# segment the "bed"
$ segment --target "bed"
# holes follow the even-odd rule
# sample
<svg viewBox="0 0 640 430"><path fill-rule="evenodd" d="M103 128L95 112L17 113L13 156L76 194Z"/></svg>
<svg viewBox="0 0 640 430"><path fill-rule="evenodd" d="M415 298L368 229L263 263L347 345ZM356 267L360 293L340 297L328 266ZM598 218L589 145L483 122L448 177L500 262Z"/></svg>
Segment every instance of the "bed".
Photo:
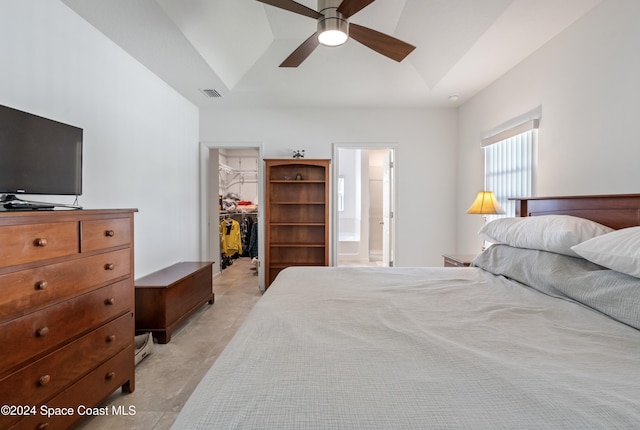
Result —
<svg viewBox="0 0 640 430"><path fill-rule="evenodd" d="M293 267L281 272L190 397L174 424L174 429L628 429L640 426L640 230L640 195L611 195L519 200L519 218L486 224L480 233L494 243L467 268L377 268Z"/></svg>

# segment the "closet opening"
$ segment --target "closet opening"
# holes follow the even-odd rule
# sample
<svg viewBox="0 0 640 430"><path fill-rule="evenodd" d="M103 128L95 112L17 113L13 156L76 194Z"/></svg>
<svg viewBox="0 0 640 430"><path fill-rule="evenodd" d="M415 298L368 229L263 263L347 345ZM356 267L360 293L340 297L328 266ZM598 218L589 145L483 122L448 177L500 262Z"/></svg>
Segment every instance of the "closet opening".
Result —
<svg viewBox="0 0 640 430"><path fill-rule="evenodd" d="M260 270L260 258L262 254L262 226L260 218L260 202L262 191L261 147L256 146L207 144L202 144L201 153L203 172L201 176L203 211L203 219L207 221L202 239L202 253L203 257L214 262L214 276L221 276L223 280L237 282L252 282L263 291L263 276Z"/></svg>

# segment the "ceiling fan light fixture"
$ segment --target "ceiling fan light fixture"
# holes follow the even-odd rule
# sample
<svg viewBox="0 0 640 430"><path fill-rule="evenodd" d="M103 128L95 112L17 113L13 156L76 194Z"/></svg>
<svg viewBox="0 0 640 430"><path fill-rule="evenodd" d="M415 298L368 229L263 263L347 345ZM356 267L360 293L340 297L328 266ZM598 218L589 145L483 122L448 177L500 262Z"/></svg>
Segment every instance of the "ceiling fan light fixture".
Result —
<svg viewBox="0 0 640 430"><path fill-rule="evenodd" d="M326 30L318 35L318 39L321 44L327 46L338 46L344 44L348 40L348 36L343 31L337 30Z"/></svg>
<svg viewBox="0 0 640 430"><path fill-rule="evenodd" d="M317 11L293 0L256 0L258 1L285 10L317 20L317 31L296 48L279 66L287 68L298 67L319 45L328 46L336 46L344 44L350 37L370 49L392 60L400 62L416 48L414 46L388 35L369 28L348 22L349 18L376 0L317 0L318 7Z"/></svg>
<svg viewBox="0 0 640 430"><path fill-rule="evenodd" d="M319 19L317 33L320 44L327 46L338 46L344 44L348 39L348 22L341 13L337 12L336 8L331 7L323 10L324 16L323 18Z"/></svg>

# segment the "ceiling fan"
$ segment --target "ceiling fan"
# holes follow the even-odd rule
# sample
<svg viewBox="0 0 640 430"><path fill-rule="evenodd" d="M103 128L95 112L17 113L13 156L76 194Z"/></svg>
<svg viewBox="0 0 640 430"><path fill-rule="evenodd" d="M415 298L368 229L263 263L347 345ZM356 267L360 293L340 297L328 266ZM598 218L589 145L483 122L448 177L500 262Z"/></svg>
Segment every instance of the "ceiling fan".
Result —
<svg viewBox="0 0 640 430"><path fill-rule="evenodd" d="M263 3L318 20L317 31L305 41L284 60L280 67L298 67L315 49L320 44L327 46L337 46L346 42L350 37L373 50L387 57L399 62L413 51L416 47L398 39L363 26L348 22L348 18L373 2L375 0L318 0L318 12L292 0L257 0Z"/></svg>

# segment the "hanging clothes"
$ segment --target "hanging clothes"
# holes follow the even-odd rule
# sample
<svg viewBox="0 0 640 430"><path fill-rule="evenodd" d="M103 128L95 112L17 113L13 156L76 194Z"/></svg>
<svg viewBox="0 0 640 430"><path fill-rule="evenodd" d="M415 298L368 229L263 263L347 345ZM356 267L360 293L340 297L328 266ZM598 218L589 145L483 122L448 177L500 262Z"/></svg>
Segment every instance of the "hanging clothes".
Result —
<svg viewBox="0 0 640 430"><path fill-rule="evenodd" d="M226 219L220 222L221 252L227 256L231 256L242 253L242 245L240 224L236 221L232 219Z"/></svg>
<svg viewBox="0 0 640 430"><path fill-rule="evenodd" d="M242 247L243 251L242 256L246 257L249 256L249 245L251 240L252 226L254 225L254 221L252 217L247 215L243 214L242 219L240 223Z"/></svg>
<svg viewBox="0 0 640 430"><path fill-rule="evenodd" d="M252 225L252 226L248 248L248 256L252 258L257 258L258 256L258 224L257 222Z"/></svg>

